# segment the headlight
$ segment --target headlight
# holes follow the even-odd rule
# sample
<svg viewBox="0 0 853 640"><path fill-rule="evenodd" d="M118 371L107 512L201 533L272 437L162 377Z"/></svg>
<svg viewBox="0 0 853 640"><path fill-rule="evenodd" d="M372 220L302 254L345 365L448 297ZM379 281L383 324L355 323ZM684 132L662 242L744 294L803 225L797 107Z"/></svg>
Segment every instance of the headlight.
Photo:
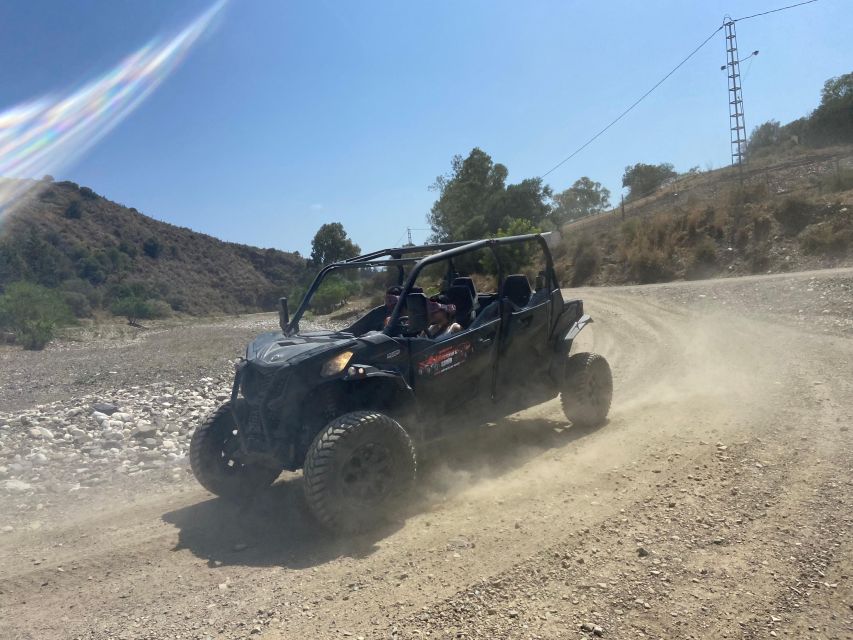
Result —
<svg viewBox="0 0 853 640"><path fill-rule="evenodd" d="M343 371L346 367L353 355L353 351L344 351L325 362L321 370L321 375L325 377L336 375Z"/></svg>

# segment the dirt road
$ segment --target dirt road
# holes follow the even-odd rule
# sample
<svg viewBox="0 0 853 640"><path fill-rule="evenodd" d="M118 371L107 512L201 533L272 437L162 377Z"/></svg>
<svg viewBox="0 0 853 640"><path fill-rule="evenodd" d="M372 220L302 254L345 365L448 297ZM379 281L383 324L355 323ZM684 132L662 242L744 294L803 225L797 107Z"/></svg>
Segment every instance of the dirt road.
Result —
<svg viewBox="0 0 853 640"><path fill-rule="evenodd" d="M853 638L853 333L850 329L853 273L847 271L646 287L579 290L596 322L583 334L583 346L608 356L615 375L615 399L609 423L593 433L567 429L555 401L468 433L432 453L424 465L424 485L398 524L367 536L336 541L306 519L298 476L285 477L254 504L240 510L206 494L189 479L112 499L108 491L88 503L55 503L26 510L30 523L0 536L0 638L583 638Z"/></svg>

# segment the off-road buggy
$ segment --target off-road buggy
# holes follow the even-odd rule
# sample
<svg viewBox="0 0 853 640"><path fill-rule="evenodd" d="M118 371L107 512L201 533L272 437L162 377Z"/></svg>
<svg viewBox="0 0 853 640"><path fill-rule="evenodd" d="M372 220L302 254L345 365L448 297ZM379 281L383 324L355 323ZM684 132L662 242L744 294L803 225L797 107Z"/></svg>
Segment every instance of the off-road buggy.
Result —
<svg viewBox="0 0 853 640"><path fill-rule="evenodd" d="M573 340L590 320L580 299L564 300L555 275L546 233L381 250L327 266L320 270L291 319L286 298L280 299L280 331L262 334L249 344L244 358L238 362L231 398L194 431L189 457L195 477L209 492L240 501L274 482L282 470L302 470L307 505L319 521L333 529L349 531L374 527L412 486L416 477L417 453L423 445L463 427L514 413L559 395L566 418L575 425L596 426L604 422L612 399L612 375L606 359L593 353L570 354ZM301 331L300 324L326 278L345 278L351 269L365 270L379 280L380 294L389 280L402 288L395 304L378 305L342 329ZM425 336L429 318L427 292L440 289L453 304L461 330L434 340ZM478 270L493 273L496 291L480 292L475 287ZM532 279L520 271L519 256L528 264L533 254L543 267Z"/></svg>

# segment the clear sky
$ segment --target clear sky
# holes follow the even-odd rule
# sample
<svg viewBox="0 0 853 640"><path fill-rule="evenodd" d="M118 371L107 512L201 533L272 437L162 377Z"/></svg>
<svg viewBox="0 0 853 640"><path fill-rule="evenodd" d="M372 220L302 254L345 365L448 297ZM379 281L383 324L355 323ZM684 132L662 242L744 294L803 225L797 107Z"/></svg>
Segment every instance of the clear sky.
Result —
<svg viewBox="0 0 853 640"><path fill-rule="evenodd" d="M723 15L742 16L789 4L794 0L684 0L523 2L434 0L428 2L233 0L177 69L145 102L80 159L56 173L154 217L228 240L307 253L314 233L325 222L340 221L363 250L401 242L407 226L421 229L435 195L427 187L449 167L451 157L479 146L508 168L511 182L544 173L637 98L722 23ZM47 94L69 92L98 76L156 36L173 35L213 4L210 0L8 0L0 4L0 111ZM637 162L673 162L678 170L724 166L729 160L727 90L722 32L630 115L545 180L558 192L584 174L604 183L618 200L624 166ZM815 108L824 80L853 70L853 1L821 0L814 4L738 23L741 58L757 48L761 55L742 66L747 128L774 117L784 123ZM414 241L426 240L426 231L415 231Z"/></svg>

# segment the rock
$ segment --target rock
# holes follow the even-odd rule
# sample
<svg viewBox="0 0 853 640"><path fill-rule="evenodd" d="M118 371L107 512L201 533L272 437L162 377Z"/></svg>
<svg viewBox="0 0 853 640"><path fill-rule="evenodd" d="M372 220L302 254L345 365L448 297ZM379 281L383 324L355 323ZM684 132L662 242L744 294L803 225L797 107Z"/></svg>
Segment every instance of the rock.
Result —
<svg viewBox="0 0 853 640"><path fill-rule="evenodd" d="M156 426L149 424L145 423L138 425L135 431L133 431L132 436L135 438L143 440L152 436L156 434L157 428Z"/></svg>
<svg viewBox="0 0 853 640"><path fill-rule="evenodd" d="M111 403L99 402L92 405L93 411L101 413L110 416L118 411L118 407Z"/></svg>
<svg viewBox="0 0 853 640"><path fill-rule="evenodd" d="M3 482L3 488L7 491L11 493L23 493L28 491L32 489L32 486L29 484L20 480L14 479L8 479Z"/></svg>
<svg viewBox="0 0 853 640"><path fill-rule="evenodd" d="M599 637L604 635L604 629L600 626L597 625L593 627L592 631L594 636L599 636Z"/></svg>
<svg viewBox="0 0 853 640"><path fill-rule="evenodd" d="M591 623L583 623L580 626L581 631L590 632L594 631L595 625Z"/></svg>
<svg viewBox="0 0 853 640"><path fill-rule="evenodd" d="M10 525L5 525L0 530L3 533L10 533L14 531L14 527Z"/></svg>
<svg viewBox="0 0 853 640"><path fill-rule="evenodd" d="M46 428L42 427L34 427L29 430L29 434L34 438L53 439L54 435L51 431Z"/></svg>
<svg viewBox="0 0 853 640"><path fill-rule="evenodd" d="M453 549L464 549L473 548L474 544L466 538L462 536L450 539L448 542L448 548Z"/></svg>
<svg viewBox="0 0 853 640"><path fill-rule="evenodd" d="M649 555L649 551L644 548L643 546L637 548L637 553L639 557L646 557Z"/></svg>

